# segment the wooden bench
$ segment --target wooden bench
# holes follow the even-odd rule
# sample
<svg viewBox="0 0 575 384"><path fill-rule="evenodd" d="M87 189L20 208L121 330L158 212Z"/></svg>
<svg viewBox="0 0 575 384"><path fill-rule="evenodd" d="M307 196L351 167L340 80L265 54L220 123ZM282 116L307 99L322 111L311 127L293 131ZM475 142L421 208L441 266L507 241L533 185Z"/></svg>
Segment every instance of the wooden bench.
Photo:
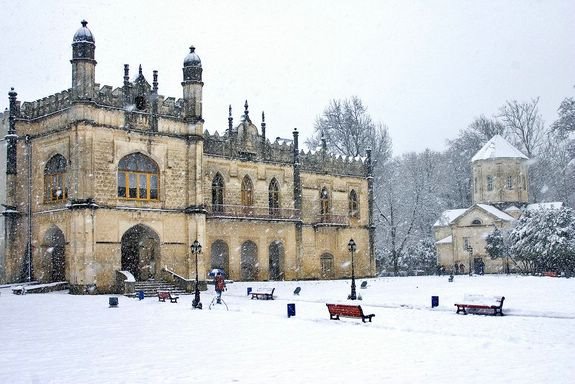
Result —
<svg viewBox="0 0 575 384"><path fill-rule="evenodd" d="M273 294L276 288L270 289L261 288L256 291L252 291L250 292L251 296L251 299L255 299L272 300L274 299Z"/></svg>
<svg viewBox="0 0 575 384"><path fill-rule="evenodd" d="M457 315L461 312L465 315L469 313L476 314L487 314L503 316L502 308L505 297L501 296L466 295L464 295L463 303L458 303L454 304L457 308Z"/></svg>
<svg viewBox="0 0 575 384"><path fill-rule="evenodd" d="M12 288L12 293L16 295L22 295L26 294L26 288L23 286L17 286Z"/></svg>
<svg viewBox="0 0 575 384"><path fill-rule="evenodd" d="M169 299L171 303L177 303L179 296L172 296L171 292L167 291L158 291L157 293L159 301L165 302L167 298L168 299Z"/></svg>
<svg viewBox="0 0 575 384"><path fill-rule="evenodd" d="M375 314L365 315L360 305L354 305L332 304L326 304L330 315L330 320L339 320L340 316L346 317L357 318L361 318L364 323L367 322L364 320L368 319L370 323Z"/></svg>

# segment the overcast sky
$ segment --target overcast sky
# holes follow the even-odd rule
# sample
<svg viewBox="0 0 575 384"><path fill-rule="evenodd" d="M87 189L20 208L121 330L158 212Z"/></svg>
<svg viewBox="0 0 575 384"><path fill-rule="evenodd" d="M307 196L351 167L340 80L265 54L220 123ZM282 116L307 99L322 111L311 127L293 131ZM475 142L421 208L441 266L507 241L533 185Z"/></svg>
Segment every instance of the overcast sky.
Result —
<svg viewBox="0 0 575 384"><path fill-rule="evenodd" d="M309 0L145 1L0 0L0 109L7 107L9 87L15 87L21 101L32 101L71 87L71 40L82 19L86 19L96 41L96 81L102 85L121 86L123 81L123 64L130 64L132 77L141 63L146 77L151 84L153 70L159 70L159 94L181 98L182 64L191 44L203 63L205 129L222 132L227 128L228 104L232 105L235 121L239 122L245 99L249 102L252 120L259 126L262 109L266 113L267 137L291 137L293 129L297 127L304 139L311 134L315 119L333 98L347 98L354 95L362 99L373 119L385 123L390 129L395 154L426 149L444 150L446 139L452 139L476 117L482 114L492 117L507 100L527 101L540 96L540 110L547 125L557 118L556 110L563 98L575 95L575 4L574 0L516 1L412 1L400 0L348 1L340 0L318 1Z"/></svg>

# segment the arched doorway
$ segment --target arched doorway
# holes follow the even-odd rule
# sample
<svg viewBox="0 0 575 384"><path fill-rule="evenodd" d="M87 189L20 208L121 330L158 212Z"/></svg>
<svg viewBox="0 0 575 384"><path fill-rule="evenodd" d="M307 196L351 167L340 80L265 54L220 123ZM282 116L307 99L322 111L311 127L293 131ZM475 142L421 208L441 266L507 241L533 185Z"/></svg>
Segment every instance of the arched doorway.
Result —
<svg viewBox="0 0 575 384"><path fill-rule="evenodd" d="M212 243L211 250L211 269L223 269L228 277L230 277L229 264L229 248L225 241L217 240Z"/></svg>
<svg viewBox="0 0 575 384"><path fill-rule="evenodd" d="M270 244L269 249L269 280L283 280L284 276L284 247L282 241L275 241Z"/></svg>
<svg viewBox="0 0 575 384"><path fill-rule="evenodd" d="M52 282L65 281L66 279L65 241L64 233L57 227L53 226L45 233L42 246L43 246L46 265L49 265L49 280Z"/></svg>
<svg viewBox="0 0 575 384"><path fill-rule="evenodd" d="M257 247L255 243L251 241L247 241L242 244L241 249L241 280L248 281L255 280L257 277Z"/></svg>
<svg viewBox="0 0 575 384"><path fill-rule="evenodd" d="M121 269L132 273L136 280L146 280L155 278L156 272L156 265L159 265L160 251L160 242L158 234L150 228L144 225L139 224L126 231L122 237L121 248Z"/></svg>

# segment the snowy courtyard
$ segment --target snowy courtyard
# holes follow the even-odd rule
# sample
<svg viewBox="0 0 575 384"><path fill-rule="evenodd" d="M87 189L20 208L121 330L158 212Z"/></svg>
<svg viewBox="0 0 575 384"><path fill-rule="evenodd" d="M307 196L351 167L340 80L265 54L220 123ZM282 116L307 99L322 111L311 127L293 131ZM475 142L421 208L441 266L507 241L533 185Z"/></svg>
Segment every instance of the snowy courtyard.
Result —
<svg viewBox="0 0 575 384"><path fill-rule="evenodd" d="M204 310L194 310L191 304L194 296L181 296L177 303L159 302L157 298L136 299L120 296L118 308L109 308L109 295L74 296L65 293L14 295L7 285L0 289L0 323L2 338L0 346L0 383L238 383L458 383L575 383L573 356L575 349L575 278L496 276L458 276L449 284L447 276L395 277L357 280L358 302L366 314L375 314L372 324L356 319L330 320L325 303L349 303L350 280L230 283L223 297L228 309L222 304L207 308L214 297L213 286L200 294ZM461 301L464 294L504 295L503 317L455 314L454 303ZM247 288L275 287L275 300L251 300L247 293ZM288 318L286 304L295 304L296 316ZM431 308L431 296L439 296L439 307ZM292 293L298 285L302 289L299 297ZM360 289L360 284L367 280L367 289Z"/></svg>

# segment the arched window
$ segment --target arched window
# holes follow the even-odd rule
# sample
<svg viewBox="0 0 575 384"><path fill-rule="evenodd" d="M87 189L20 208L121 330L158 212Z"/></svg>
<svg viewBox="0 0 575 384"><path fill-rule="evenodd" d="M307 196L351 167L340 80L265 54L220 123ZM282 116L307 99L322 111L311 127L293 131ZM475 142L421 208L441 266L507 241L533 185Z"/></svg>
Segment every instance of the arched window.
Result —
<svg viewBox="0 0 575 384"><path fill-rule="evenodd" d="M68 195L66 175L67 169L67 161L64 156L57 154L50 159L47 163L44 170L45 201L49 202L52 201L58 201L67 199Z"/></svg>
<svg viewBox="0 0 575 384"><path fill-rule="evenodd" d="M269 214L272 216L278 216L280 212L279 211L280 206L279 201L279 184L274 177L269 184L269 193L268 197L269 203Z"/></svg>
<svg viewBox="0 0 575 384"><path fill-rule="evenodd" d="M140 153L133 153L121 159L118 166L118 197L122 198L138 200L159 200L159 170L157 164L148 157Z"/></svg>
<svg viewBox="0 0 575 384"><path fill-rule="evenodd" d="M349 194L349 215L353 217L358 217L359 215L359 204L357 194L355 190L351 190Z"/></svg>
<svg viewBox="0 0 575 384"><path fill-rule="evenodd" d="M251 179L246 175L243 179L241 187L241 202L243 206L252 206L254 202L253 195L253 185Z"/></svg>
<svg viewBox="0 0 575 384"><path fill-rule="evenodd" d="M481 225L482 223L480 219L475 219L472 221L472 225Z"/></svg>
<svg viewBox="0 0 575 384"><path fill-rule="evenodd" d="M222 175L218 172L214 178L212 182L212 208L214 212L223 212L224 196L224 181Z"/></svg>
<svg viewBox="0 0 575 384"><path fill-rule="evenodd" d="M322 216L322 220L326 218L329 214L329 195L328 191L325 187L321 189L320 198L320 215Z"/></svg>

